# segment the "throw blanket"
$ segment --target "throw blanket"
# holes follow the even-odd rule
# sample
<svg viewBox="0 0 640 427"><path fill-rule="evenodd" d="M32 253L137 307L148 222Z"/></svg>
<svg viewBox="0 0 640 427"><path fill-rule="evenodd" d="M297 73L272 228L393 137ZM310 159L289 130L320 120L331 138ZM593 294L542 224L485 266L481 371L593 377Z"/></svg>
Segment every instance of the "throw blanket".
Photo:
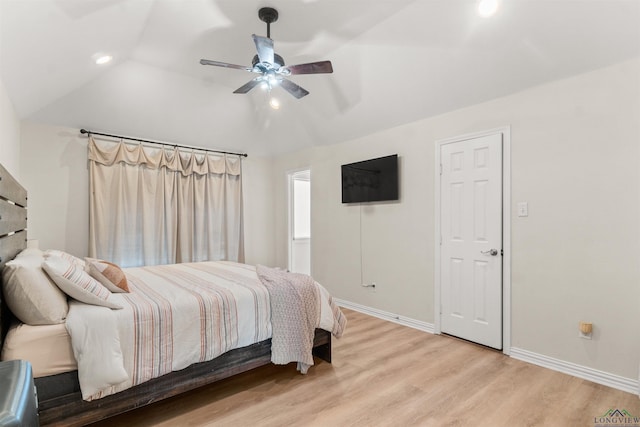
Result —
<svg viewBox="0 0 640 427"><path fill-rule="evenodd" d="M257 274L260 280L269 291L271 306L272 337L271 360L274 364L286 364L293 361L298 362L297 368L301 373L306 374L309 367L314 364L312 353L315 329L319 325L320 315L319 295L313 279L309 275L291 273L258 265L256 269Z"/></svg>
<svg viewBox="0 0 640 427"><path fill-rule="evenodd" d="M308 275L286 272L282 270L259 266L255 269L260 280L269 291L271 306L272 339L271 360L273 364L286 364L293 361L297 362L297 368L301 373L306 374L309 367L314 364L312 352L315 333L315 329L319 327L329 331L337 338L341 336L346 325L346 318L325 289ZM328 322L326 316L330 316Z"/></svg>
<svg viewBox="0 0 640 427"><path fill-rule="evenodd" d="M259 280L254 267L230 262L204 262L124 269L131 293L112 294L108 299L124 307L121 311L72 301L66 322L78 368L79 378L83 399L94 400L120 391L173 371L182 369L194 363L210 360L227 351L268 339L272 333L270 296L265 285ZM319 326L339 337L344 327L344 316L332 302L327 291L315 282L320 299ZM318 308L312 318L317 319Z"/></svg>

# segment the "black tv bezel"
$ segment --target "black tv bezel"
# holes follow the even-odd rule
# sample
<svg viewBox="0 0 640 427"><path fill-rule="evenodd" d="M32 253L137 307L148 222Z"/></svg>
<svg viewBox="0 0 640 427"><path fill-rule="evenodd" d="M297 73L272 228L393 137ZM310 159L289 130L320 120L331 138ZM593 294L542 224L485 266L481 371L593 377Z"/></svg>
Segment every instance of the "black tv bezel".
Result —
<svg viewBox="0 0 640 427"><path fill-rule="evenodd" d="M399 157L397 153L393 154L369 159L341 165L341 196L343 204L365 203L382 202L387 202L398 201L400 196L399 193ZM390 158L395 158L394 167L395 165L394 171L395 173L393 177L395 184L391 197L367 199L367 200L362 199L345 200L344 173L345 167L350 167L357 165L364 164Z"/></svg>

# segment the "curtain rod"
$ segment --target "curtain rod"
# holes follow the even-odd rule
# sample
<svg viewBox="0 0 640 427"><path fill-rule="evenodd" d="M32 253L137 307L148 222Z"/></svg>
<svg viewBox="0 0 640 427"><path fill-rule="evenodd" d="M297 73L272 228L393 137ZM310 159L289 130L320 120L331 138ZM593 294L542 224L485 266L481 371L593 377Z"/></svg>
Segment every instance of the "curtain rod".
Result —
<svg viewBox="0 0 640 427"><path fill-rule="evenodd" d="M80 129L81 134L93 135L97 135L116 138L148 143L161 145L166 146L172 146L178 148L190 149L208 152L211 152L223 154L236 155L242 157L248 157L248 154L244 153L239 153L222 151L205 148L183 145L172 143L165 143L154 141L123 136L101 133L88 130L84 129Z"/></svg>

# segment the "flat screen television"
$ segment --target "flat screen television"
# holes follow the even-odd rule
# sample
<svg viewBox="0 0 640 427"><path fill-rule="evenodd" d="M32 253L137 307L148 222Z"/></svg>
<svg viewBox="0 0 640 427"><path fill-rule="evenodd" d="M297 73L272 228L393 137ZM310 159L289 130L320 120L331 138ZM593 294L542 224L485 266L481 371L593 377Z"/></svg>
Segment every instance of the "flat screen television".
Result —
<svg viewBox="0 0 640 427"><path fill-rule="evenodd" d="M398 200L399 196L398 187L398 154L347 164L341 166L342 178L342 203L374 202L379 201Z"/></svg>

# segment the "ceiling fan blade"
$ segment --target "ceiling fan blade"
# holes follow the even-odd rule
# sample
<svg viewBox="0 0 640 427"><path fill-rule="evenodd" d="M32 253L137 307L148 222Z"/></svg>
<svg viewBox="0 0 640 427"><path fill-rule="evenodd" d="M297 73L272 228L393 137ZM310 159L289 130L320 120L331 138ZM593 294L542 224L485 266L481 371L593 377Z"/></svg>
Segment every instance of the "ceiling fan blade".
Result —
<svg viewBox="0 0 640 427"><path fill-rule="evenodd" d="M289 80L285 79L282 79L279 84L280 86L296 98L299 99L309 94L309 92L303 88Z"/></svg>
<svg viewBox="0 0 640 427"><path fill-rule="evenodd" d="M333 71L332 65L330 61L320 61L318 62L308 63L288 66L284 66L285 70L289 70L290 74L294 75L301 74L311 74L328 73L332 73Z"/></svg>
<svg viewBox="0 0 640 427"><path fill-rule="evenodd" d="M221 67L228 68L243 70L248 71L252 71L252 68L245 66L238 65L232 64L216 61L201 59L200 62L201 65L208 65Z"/></svg>
<svg viewBox="0 0 640 427"><path fill-rule="evenodd" d="M252 37L256 46L257 53L260 60L260 62L271 64L274 64L274 53L273 40L269 38L260 36L253 34Z"/></svg>
<svg viewBox="0 0 640 427"><path fill-rule="evenodd" d="M261 83L261 78L259 77L257 78L252 80L248 82L239 88L232 93L245 94L248 92L256 86Z"/></svg>

